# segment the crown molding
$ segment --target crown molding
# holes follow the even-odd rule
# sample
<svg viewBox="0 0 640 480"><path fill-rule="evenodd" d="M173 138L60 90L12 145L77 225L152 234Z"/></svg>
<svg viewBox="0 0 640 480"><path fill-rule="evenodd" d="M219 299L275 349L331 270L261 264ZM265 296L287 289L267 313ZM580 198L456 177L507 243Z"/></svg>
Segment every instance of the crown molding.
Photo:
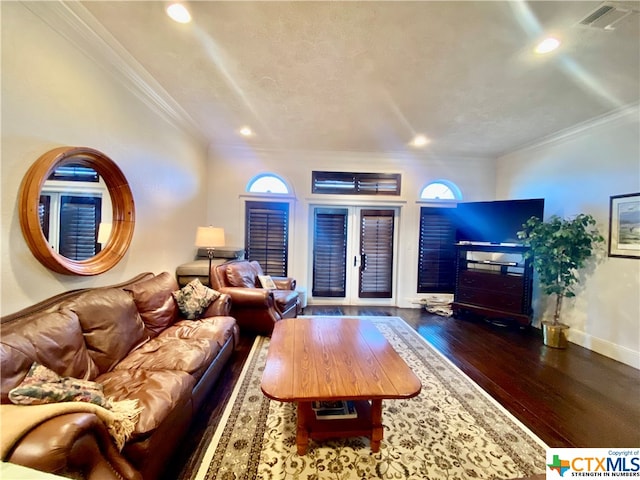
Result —
<svg viewBox="0 0 640 480"><path fill-rule="evenodd" d="M105 71L123 85L155 112L174 126L183 130L205 145L207 141L193 119L152 76L111 34L89 11L76 0L68 1L56 1L38 2L22 1L22 5L42 20Z"/></svg>
<svg viewBox="0 0 640 480"><path fill-rule="evenodd" d="M229 143L217 143L210 147L210 153L215 156L223 151L227 154L232 152L241 155L247 154L253 157L257 155L280 156L285 156L293 158L302 158L317 157L323 159L335 159L348 158L351 162L371 165L372 159L396 160L410 162L429 162L433 161L444 162L495 162L496 158L492 157L450 153L435 153L431 151L395 150L368 151L362 150L314 150L290 148L281 148L260 144L251 145L247 143L241 145Z"/></svg>
<svg viewBox="0 0 640 480"><path fill-rule="evenodd" d="M640 117L640 103L636 102L619 107L606 113L547 136L530 143L522 146L502 155L498 158L508 157L514 154L543 147L560 143L565 141L573 137L580 135L586 131L618 121L633 116L637 121Z"/></svg>

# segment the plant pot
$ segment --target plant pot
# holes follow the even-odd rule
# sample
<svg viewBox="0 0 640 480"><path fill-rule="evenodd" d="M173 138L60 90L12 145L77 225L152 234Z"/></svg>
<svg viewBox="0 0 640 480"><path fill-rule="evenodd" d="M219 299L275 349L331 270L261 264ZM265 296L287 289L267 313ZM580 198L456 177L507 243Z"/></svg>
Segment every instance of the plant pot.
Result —
<svg viewBox="0 0 640 480"><path fill-rule="evenodd" d="M568 343L567 338L567 333L569 329L569 326L561 323L555 324L547 322L542 322L543 338L544 344L551 347L562 349L566 348Z"/></svg>

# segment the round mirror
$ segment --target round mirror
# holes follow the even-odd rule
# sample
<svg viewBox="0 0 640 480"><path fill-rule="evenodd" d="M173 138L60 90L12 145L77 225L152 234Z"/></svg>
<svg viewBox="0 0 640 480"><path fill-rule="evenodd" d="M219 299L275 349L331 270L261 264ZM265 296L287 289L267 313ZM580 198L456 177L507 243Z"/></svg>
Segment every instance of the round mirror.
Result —
<svg viewBox="0 0 640 480"><path fill-rule="evenodd" d="M55 148L41 156L29 169L22 182L19 194L20 222L23 234L32 253L46 267L63 274L89 275L100 274L114 267L126 252L132 239L135 221L135 208L132 194L124 174L111 159L99 151L85 147L67 147Z"/></svg>

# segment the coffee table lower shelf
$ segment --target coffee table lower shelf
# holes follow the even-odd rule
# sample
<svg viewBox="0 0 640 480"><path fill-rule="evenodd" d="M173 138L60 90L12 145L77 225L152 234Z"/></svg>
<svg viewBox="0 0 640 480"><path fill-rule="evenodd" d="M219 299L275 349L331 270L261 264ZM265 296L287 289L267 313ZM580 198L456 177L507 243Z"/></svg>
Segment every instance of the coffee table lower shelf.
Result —
<svg viewBox="0 0 640 480"><path fill-rule="evenodd" d="M309 439L320 440L335 438L365 436L370 438L372 452L378 452L383 435L382 414L382 399L370 400L372 401L360 400L354 401L357 417L353 418L317 419L311 402L299 402L297 409L297 434L296 441L298 455L306 455Z"/></svg>

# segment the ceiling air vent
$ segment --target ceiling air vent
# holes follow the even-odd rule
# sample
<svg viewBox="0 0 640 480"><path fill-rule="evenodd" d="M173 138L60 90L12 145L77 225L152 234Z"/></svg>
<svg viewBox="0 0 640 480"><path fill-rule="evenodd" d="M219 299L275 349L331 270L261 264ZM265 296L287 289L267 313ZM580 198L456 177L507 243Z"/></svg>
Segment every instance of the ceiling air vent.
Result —
<svg viewBox="0 0 640 480"><path fill-rule="evenodd" d="M616 24L626 17L633 13L637 13L639 10L637 2L604 2L584 18L579 21L579 25L602 30L614 30Z"/></svg>

